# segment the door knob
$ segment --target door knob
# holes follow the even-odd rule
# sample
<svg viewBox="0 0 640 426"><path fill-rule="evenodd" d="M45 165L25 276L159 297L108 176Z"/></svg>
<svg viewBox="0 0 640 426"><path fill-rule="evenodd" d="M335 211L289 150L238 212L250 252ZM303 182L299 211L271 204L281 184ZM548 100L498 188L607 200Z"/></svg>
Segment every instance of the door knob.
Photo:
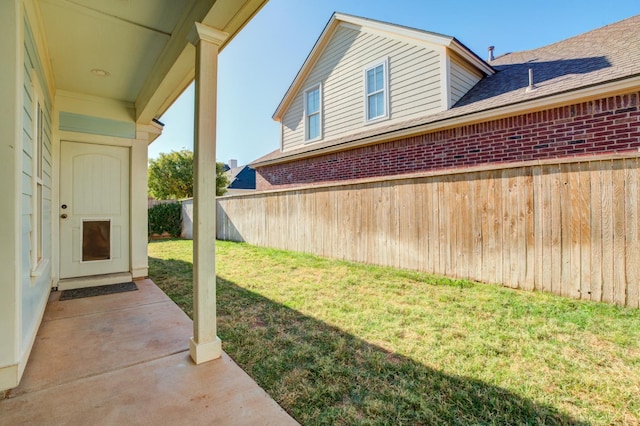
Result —
<svg viewBox="0 0 640 426"><path fill-rule="evenodd" d="M67 214L63 214L60 216L62 219L66 219L68 217Z"/></svg>

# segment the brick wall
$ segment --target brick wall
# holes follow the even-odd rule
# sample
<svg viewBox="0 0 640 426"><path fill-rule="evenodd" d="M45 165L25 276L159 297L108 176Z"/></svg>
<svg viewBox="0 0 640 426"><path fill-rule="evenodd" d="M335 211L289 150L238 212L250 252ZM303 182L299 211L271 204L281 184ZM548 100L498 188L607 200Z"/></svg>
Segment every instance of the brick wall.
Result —
<svg viewBox="0 0 640 426"><path fill-rule="evenodd" d="M341 181L356 179L489 164L618 152L637 151L640 146L640 130L639 91L628 94L602 99L435 132L412 137L281 164L256 168L256 184L258 190L281 188L307 184Z"/></svg>

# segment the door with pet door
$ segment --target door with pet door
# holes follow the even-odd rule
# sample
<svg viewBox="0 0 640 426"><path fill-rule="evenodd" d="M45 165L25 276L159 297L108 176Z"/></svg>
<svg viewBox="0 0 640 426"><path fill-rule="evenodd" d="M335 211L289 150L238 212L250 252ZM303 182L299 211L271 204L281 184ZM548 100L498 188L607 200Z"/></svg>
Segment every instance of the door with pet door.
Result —
<svg viewBox="0 0 640 426"><path fill-rule="evenodd" d="M130 149L123 147L61 141L60 187L60 202L58 209L60 224L60 279L125 272L130 271L129 240L129 226L130 214L129 203Z"/></svg>

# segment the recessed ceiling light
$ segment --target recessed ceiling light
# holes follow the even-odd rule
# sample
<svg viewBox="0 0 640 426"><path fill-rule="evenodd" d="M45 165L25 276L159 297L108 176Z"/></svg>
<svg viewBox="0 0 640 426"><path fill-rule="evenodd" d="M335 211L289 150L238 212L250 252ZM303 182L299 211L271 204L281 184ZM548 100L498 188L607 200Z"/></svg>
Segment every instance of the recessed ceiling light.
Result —
<svg viewBox="0 0 640 426"><path fill-rule="evenodd" d="M102 69L93 69L92 68L91 73L97 76L103 77L107 77L111 74L107 71Z"/></svg>

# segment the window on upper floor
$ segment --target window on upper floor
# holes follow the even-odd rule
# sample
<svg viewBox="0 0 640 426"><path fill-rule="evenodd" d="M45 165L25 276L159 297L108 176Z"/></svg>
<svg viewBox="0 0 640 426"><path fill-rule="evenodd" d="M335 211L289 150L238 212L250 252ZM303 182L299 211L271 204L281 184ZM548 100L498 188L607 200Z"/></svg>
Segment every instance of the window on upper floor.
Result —
<svg viewBox="0 0 640 426"><path fill-rule="evenodd" d="M309 142L321 139L322 137L322 84L318 84L309 88L304 91L305 128L305 141Z"/></svg>
<svg viewBox="0 0 640 426"><path fill-rule="evenodd" d="M387 75L388 71L388 59L385 59L370 66L365 69L365 106L366 122L370 122L388 118L388 79Z"/></svg>

